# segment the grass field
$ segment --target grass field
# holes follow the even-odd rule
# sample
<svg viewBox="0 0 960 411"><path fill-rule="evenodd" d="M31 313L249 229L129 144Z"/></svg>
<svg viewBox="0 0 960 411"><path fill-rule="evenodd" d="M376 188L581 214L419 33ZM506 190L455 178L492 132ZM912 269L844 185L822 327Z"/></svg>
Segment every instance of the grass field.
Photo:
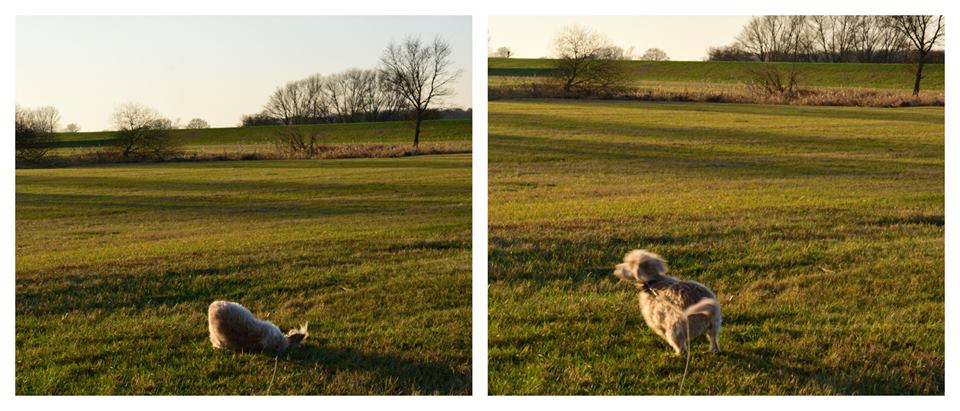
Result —
<svg viewBox="0 0 960 411"><path fill-rule="evenodd" d="M766 63L785 68L795 67L800 72L800 85L804 87L844 87L912 90L915 70L915 66L910 64L825 63ZM628 77L633 81L662 84L669 83L716 83L720 84L745 83L752 79L751 70L760 64L752 62L667 62L623 61ZM487 61L491 87L506 81L517 81L515 77L548 77L553 69L553 59L517 59L491 58ZM944 64L929 64L924 71L923 89L942 92L944 88Z"/></svg>
<svg viewBox="0 0 960 411"><path fill-rule="evenodd" d="M389 159L251 161L116 165L16 171L16 394L469 394L471 385L471 305L470 277L471 187L470 154ZM304 347L277 357L214 350L207 339L206 306L215 299L239 301L285 330L309 320L311 335Z"/></svg>
<svg viewBox="0 0 960 411"><path fill-rule="evenodd" d="M519 100L490 102L489 386L491 394L676 394L685 363L643 323L634 288L614 280L612 269L631 248L646 248L666 257L675 276L706 283L719 295L724 321L721 356L705 354L706 339L697 340L684 392L691 394L944 394L944 112L942 106L898 109L554 100Z"/></svg>
<svg viewBox="0 0 960 411"><path fill-rule="evenodd" d="M353 143L410 144L413 139L413 122L378 122L312 125L298 125L293 127L318 133L323 144ZM286 126L256 126L247 127L173 130L173 136L176 141L186 146L270 145L276 141L278 132ZM469 141L471 137L471 120L429 120L424 122L421 141L429 142ZM84 148L109 146L115 137L114 132L105 131L101 132L57 133L57 148Z"/></svg>

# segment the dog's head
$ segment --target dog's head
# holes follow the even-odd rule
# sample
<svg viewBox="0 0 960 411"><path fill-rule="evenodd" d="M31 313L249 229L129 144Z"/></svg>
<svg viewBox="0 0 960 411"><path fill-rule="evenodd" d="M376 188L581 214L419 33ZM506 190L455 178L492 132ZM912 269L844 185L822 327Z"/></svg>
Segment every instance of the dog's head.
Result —
<svg viewBox="0 0 960 411"><path fill-rule="evenodd" d="M307 337L309 335L308 330L308 322L301 325L297 328L289 330L286 336L288 343L288 348L295 348L299 346Z"/></svg>
<svg viewBox="0 0 960 411"><path fill-rule="evenodd" d="M666 262L661 256L641 249L642 250L633 250L624 257L624 262L617 265L614 275L623 280L638 283L646 283L656 278L656 277L667 273L668 269Z"/></svg>

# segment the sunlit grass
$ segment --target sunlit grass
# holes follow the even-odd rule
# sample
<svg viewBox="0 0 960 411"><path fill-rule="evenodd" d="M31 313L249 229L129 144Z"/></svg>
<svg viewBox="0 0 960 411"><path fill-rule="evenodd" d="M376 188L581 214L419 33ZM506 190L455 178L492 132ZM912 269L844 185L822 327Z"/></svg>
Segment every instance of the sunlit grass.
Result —
<svg viewBox="0 0 960 411"><path fill-rule="evenodd" d="M117 165L17 171L16 224L16 391L20 394L265 394L275 366L273 356L214 351L207 340L206 306L215 299L237 300L285 329L309 320L312 335L304 347L280 357L271 394L465 394L470 392L470 154L391 159L213 162Z"/></svg>
<svg viewBox="0 0 960 411"><path fill-rule="evenodd" d="M944 385L944 108L888 109L711 104L532 100L490 102L490 304L490 391L495 394L674 394L684 366L641 320L634 289L614 280L612 268L630 248L646 248L666 256L676 276L707 283L719 296L724 315L721 357L695 353L684 391L693 394L943 394ZM705 340L694 342L694 351L707 349Z"/></svg>
<svg viewBox="0 0 960 411"><path fill-rule="evenodd" d="M912 90L916 66L911 64L841 63L779 63L763 63L787 70L798 70L801 85L813 87L846 87ZM708 62L684 61L650 62L646 61L623 61L622 64L630 80L661 82L682 82L734 84L748 82L752 77L751 73L761 64L754 62L732 62L712 61ZM488 60L490 78L504 76L547 77L556 65L551 59L515 59L492 58ZM929 64L925 67L923 85L924 89L940 92L944 90L944 64Z"/></svg>

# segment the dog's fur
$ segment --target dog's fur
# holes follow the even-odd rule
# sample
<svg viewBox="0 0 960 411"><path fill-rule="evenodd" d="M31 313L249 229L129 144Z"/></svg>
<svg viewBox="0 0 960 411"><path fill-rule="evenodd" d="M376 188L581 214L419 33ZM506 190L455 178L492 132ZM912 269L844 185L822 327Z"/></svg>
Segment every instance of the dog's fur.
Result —
<svg viewBox="0 0 960 411"><path fill-rule="evenodd" d="M290 330L287 334L283 334L279 328L271 322L258 319L247 309L238 303L223 301L215 301L208 307L208 319L209 337L213 347L229 349L233 351L248 352L263 352L282 353L288 349L297 347L305 340L308 335L306 323L297 328Z"/></svg>
<svg viewBox="0 0 960 411"><path fill-rule="evenodd" d="M678 355L685 354L688 348L687 343L705 333L710 343L710 351L720 353L720 347L718 342L721 324L720 306L714 293L702 284L691 281L682 281L670 276L665 275L668 270L667 264L661 256L644 250L633 250L624 257L624 262L617 265L614 275L622 280L633 283L640 289L639 298L641 312L646 323L654 332L666 340ZM687 336L688 325L690 334L688 340Z"/></svg>

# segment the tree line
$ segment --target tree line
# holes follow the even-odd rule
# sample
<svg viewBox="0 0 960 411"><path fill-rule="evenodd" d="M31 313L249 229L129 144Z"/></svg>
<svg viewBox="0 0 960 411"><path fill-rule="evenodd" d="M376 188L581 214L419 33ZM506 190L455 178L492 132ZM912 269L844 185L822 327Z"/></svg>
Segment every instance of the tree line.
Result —
<svg viewBox="0 0 960 411"><path fill-rule="evenodd" d="M243 117L243 125L324 123L412 119L415 123L413 145L418 146L423 120L437 117L442 111L436 108L443 98L454 94L451 85L462 72L452 68L451 49L448 43L438 37L428 43L412 36L400 43L391 43L384 49L377 69L353 69L331 75L316 74L281 86L270 96L261 113ZM124 159L149 159L164 160L178 155L178 144L169 131L181 127L179 122L162 116L156 109L137 103L126 103L117 108L112 118L116 133L113 142L115 152ZM29 109L16 105L16 150L18 160L37 161L43 158L55 142L60 118L59 111L52 107ZM303 136L294 128L287 128L282 141L296 140L292 147L301 147ZM206 128L210 125L198 117L187 124L186 128ZM453 117L471 116L470 110L446 110ZM79 131L79 126L72 124L66 130Z"/></svg>
<svg viewBox="0 0 960 411"><path fill-rule="evenodd" d="M423 120L439 113L435 108L442 99L453 94L451 85L462 72L452 68L452 50L447 42L437 37L431 42L424 42L417 38L410 37L399 43L391 43L383 50L378 67L371 69L352 69L330 75L316 74L280 86L271 94L260 113L243 116L242 126L283 125L407 120L411 119L415 121L414 146L418 145Z"/></svg>
<svg viewBox="0 0 960 411"><path fill-rule="evenodd" d="M315 74L303 79L289 82L283 86L277 88L270 96L261 113L244 116L242 125L285 124L283 125L397 120L401 118L401 114L409 109L409 105L400 94L395 91L384 72L372 69L353 69L330 75Z"/></svg>
<svg viewBox="0 0 960 411"><path fill-rule="evenodd" d="M939 42L943 37L943 16L872 16L856 15L768 16L753 16L743 27L732 44L708 49L708 61L812 62L912 63L922 56L928 62L943 63L943 51L930 50L934 41ZM918 33L925 37L922 47L914 42Z"/></svg>

